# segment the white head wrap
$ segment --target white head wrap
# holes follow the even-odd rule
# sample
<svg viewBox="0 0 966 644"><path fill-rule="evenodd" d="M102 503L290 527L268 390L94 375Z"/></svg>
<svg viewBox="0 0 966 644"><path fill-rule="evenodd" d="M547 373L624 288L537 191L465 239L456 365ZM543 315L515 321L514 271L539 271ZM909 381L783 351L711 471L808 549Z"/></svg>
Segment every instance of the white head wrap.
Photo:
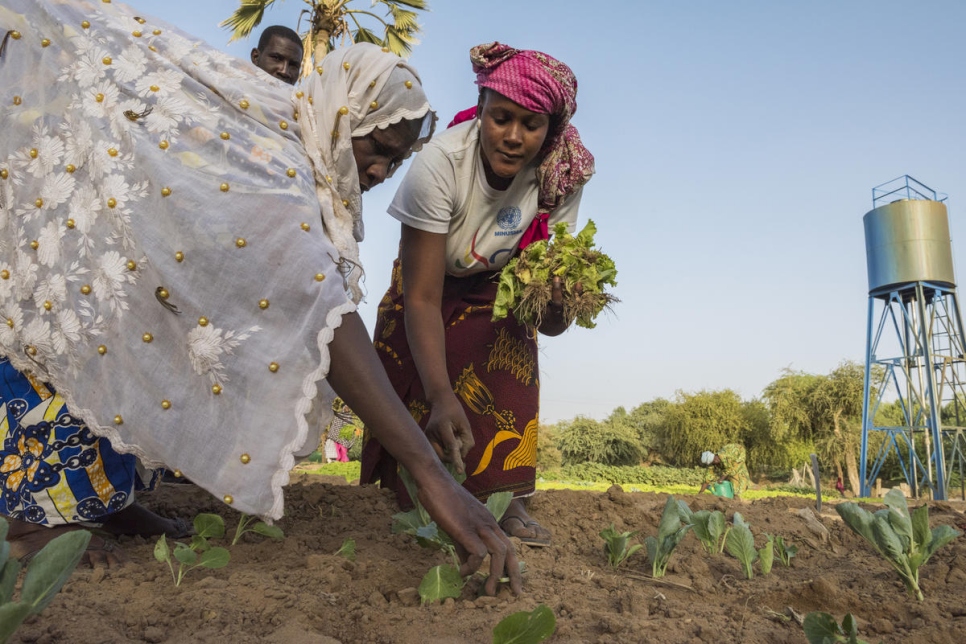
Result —
<svg viewBox="0 0 966 644"><path fill-rule="evenodd" d="M710 451L704 451L701 456L701 460L702 464L708 466L712 464L714 459L715 454Z"/></svg>
<svg viewBox="0 0 966 644"><path fill-rule="evenodd" d="M344 276L354 300L358 301L362 295L358 284L361 271L352 269L359 266L358 243L364 236L360 185L352 147L352 139L365 136L376 128L384 129L403 120L420 121L420 129L413 151L417 151L431 137L435 127L436 115L431 110L417 73L397 56L369 43L360 43L330 52L305 82L298 98L303 141L314 168L323 221L328 235L340 254Z"/></svg>

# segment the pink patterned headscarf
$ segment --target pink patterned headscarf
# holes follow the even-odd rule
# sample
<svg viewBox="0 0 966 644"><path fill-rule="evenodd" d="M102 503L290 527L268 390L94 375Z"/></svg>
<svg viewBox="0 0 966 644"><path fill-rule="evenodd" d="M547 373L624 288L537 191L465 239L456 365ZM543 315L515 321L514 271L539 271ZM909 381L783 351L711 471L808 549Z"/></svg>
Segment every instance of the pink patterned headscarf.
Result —
<svg viewBox="0 0 966 644"><path fill-rule="evenodd" d="M538 225L543 229L527 231L522 247L531 241L547 238L547 221L550 213L567 197L588 181L594 172L594 157L583 145L576 128L569 123L576 109L577 81L571 69L563 63L539 51L515 49L507 45L495 42L471 48L470 56L479 87L494 90L530 111L551 115L551 127L542 150L543 159L537 171L538 191Z"/></svg>

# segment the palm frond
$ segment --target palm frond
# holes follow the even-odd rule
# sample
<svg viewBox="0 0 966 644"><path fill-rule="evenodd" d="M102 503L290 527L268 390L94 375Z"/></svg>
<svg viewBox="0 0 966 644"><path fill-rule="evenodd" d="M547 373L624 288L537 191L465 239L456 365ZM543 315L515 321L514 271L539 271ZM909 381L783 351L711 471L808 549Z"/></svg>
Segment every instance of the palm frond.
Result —
<svg viewBox="0 0 966 644"><path fill-rule="evenodd" d="M408 35L389 27L386 31L386 43L391 52L401 57L406 58L412 51L412 45L418 44L418 40Z"/></svg>
<svg viewBox="0 0 966 644"><path fill-rule="evenodd" d="M390 3L390 15L392 16L394 25L398 30L406 31L412 33L419 32L421 28L418 22L418 15L414 12L404 9Z"/></svg>
<svg viewBox="0 0 966 644"><path fill-rule="evenodd" d="M403 5L418 10L428 11L428 3L424 0L378 0L388 5Z"/></svg>
<svg viewBox="0 0 966 644"><path fill-rule="evenodd" d="M260 23L266 10L276 0L241 0L240 5L232 15L222 22L219 26L232 30L232 35L228 43L247 37Z"/></svg>
<svg viewBox="0 0 966 644"><path fill-rule="evenodd" d="M353 40L357 43L363 42L375 44L381 46L387 46L383 39L379 38L374 32L366 28L359 26L357 30L353 34Z"/></svg>

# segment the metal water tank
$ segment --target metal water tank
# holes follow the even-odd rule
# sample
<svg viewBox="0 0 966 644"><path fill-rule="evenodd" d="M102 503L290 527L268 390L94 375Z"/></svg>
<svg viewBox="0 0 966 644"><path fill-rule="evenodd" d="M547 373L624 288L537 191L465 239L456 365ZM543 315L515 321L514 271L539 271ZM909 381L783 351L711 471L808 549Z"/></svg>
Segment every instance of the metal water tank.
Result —
<svg viewBox="0 0 966 644"><path fill-rule="evenodd" d="M893 289L905 283L925 281L955 288L955 283L947 211L946 206L941 202L922 199L901 199L871 210L863 218L865 234L869 288L870 293Z"/></svg>

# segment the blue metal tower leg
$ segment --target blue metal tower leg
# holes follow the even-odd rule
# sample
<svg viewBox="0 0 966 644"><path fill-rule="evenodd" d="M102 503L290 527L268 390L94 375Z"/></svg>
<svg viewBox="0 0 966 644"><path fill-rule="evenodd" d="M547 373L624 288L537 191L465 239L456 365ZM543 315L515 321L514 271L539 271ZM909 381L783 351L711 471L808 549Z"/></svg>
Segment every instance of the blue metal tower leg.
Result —
<svg viewBox="0 0 966 644"><path fill-rule="evenodd" d="M863 393L863 408L860 461L860 496L865 497L870 496L870 483L867 476L868 454L868 438L871 425L870 414L870 376L872 367L873 345L873 317L875 298L870 296L868 308L867 331L867 345L865 365Z"/></svg>
<svg viewBox="0 0 966 644"><path fill-rule="evenodd" d="M917 304L919 315L919 333L925 367L926 383L926 400L929 404L930 410L928 422L928 426L932 441L930 453L927 458L931 461L935 471L933 494L935 500L946 500L945 462L944 449L941 427L942 423L937 402L938 391L936 386L934 368L934 358L929 326L926 315L925 293L922 282L917 282L916 287ZM940 293L934 292L933 297L939 297Z"/></svg>

